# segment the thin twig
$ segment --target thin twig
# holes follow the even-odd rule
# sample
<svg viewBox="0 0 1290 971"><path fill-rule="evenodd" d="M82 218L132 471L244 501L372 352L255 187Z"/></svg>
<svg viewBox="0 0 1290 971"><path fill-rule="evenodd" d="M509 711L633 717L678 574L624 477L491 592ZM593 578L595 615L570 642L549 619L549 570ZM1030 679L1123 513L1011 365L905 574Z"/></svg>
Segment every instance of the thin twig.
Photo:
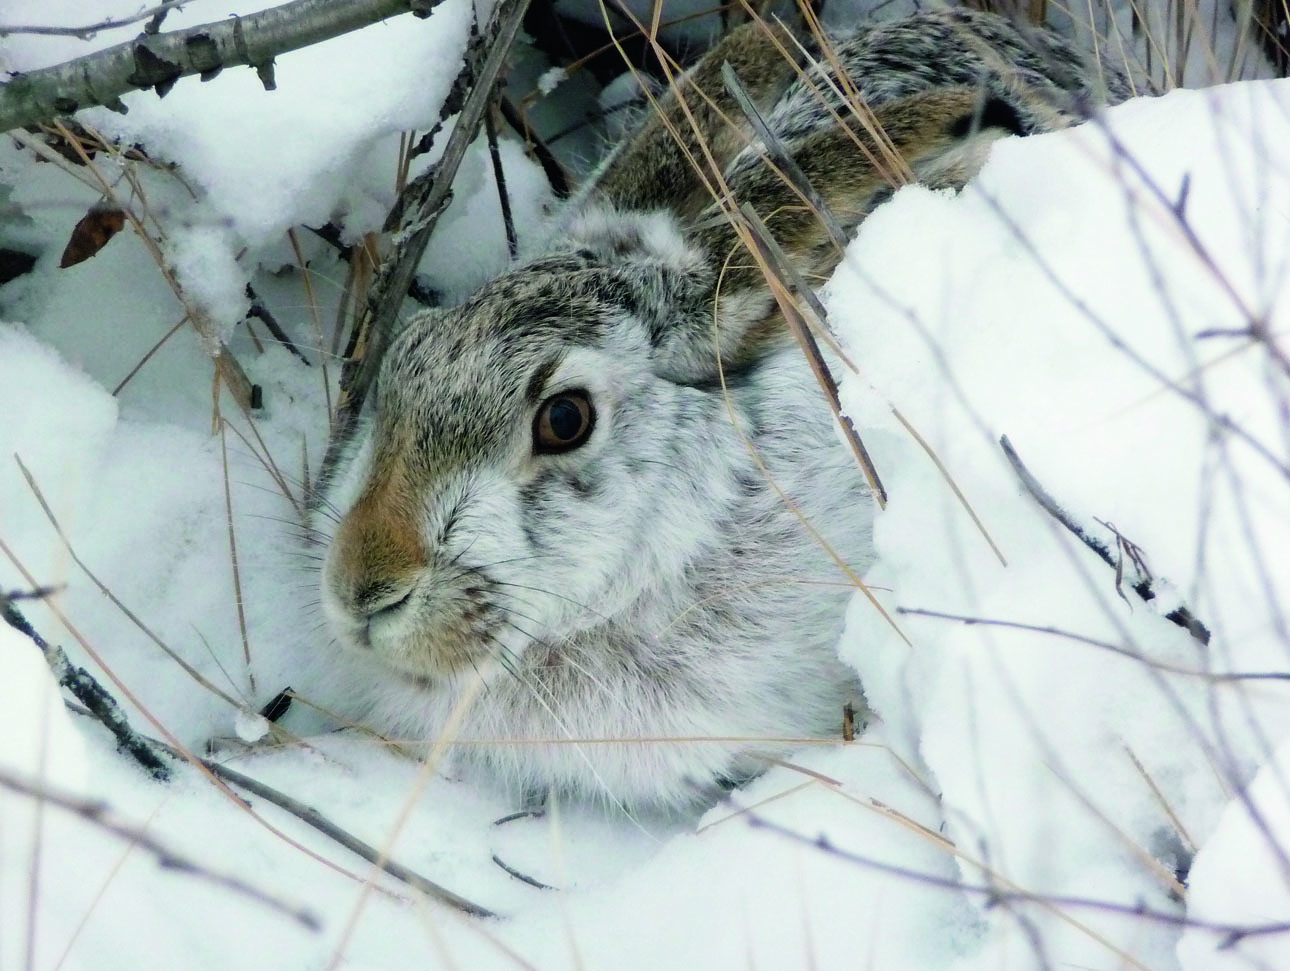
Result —
<svg viewBox="0 0 1290 971"><path fill-rule="evenodd" d="M510 260L515 260L518 254L518 244L510 200L507 189L496 128L492 111L488 110L484 116L484 127L499 200L499 204L504 226Z"/></svg>
<svg viewBox="0 0 1290 971"><path fill-rule="evenodd" d="M246 317L254 317L260 320L270 332L279 345L283 347L307 366L312 366L301 350L292 340L280 323L264 303L257 291L248 283L245 289L246 296L251 302Z"/></svg>
<svg viewBox="0 0 1290 971"><path fill-rule="evenodd" d="M1261 672L1214 672L1172 664L1147 657L1139 652L1111 642L1054 627L1000 619L976 617L918 608L896 607L896 614L918 616L955 621L971 626L991 626L1052 635L1101 649L1139 662L1151 668L1168 673L1199 678L1215 682L1274 681L1290 681L1290 672L1271 671Z"/></svg>
<svg viewBox="0 0 1290 971"><path fill-rule="evenodd" d="M1247 938L1290 933L1290 922L1240 925L1204 920L1187 915L1154 909L1143 904L1129 905L1091 898L1004 889L994 886L968 884L963 881L884 862L839 848L824 834L812 837L794 831L754 814L749 819L750 824L801 844L813 847L837 859L919 884L985 898L988 903L1031 903L1060 908L1081 909L1126 916L1172 927L1197 929L1222 936L1220 948L1229 948Z"/></svg>
<svg viewBox="0 0 1290 971"><path fill-rule="evenodd" d="M721 75L727 91L748 120L780 174L805 198L827 231L840 252L846 250L849 240L830 208L811 183L780 139L772 133L729 62L724 62L721 69Z"/></svg>
<svg viewBox="0 0 1290 971"><path fill-rule="evenodd" d="M1118 573L1123 567L1123 560L1113 555L1108 544L1094 536L1053 498L1028 469L1019 457L1008 438L1005 434L1000 440L1000 446L1023 486L1045 511ZM1163 616L1186 631L1202 645L1208 645L1212 634L1205 625L1195 617L1186 606L1180 605ZM1150 602L1156 596L1151 579L1136 568L1132 588L1144 602Z"/></svg>
<svg viewBox="0 0 1290 971"><path fill-rule="evenodd" d="M479 917L495 917L495 913L451 891L396 862L387 858L374 847L359 839L324 816L315 809L270 786L219 763L203 759L200 763L214 775L277 806L380 869L411 887L464 913Z"/></svg>
<svg viewBox="0 0 1290 971"><path fill-rule="evenodd" d="M57 681L82 703L116 738L120 749L135 760L157 781L168 781L171 776L171 769L146 737L140 734L130 726L128 717L110 693L85 669L72 665L61 647L49 643L34 629L15 605L12 596L0 594L0 612L8 625L30 639L42 653Z"/></svg>
<svg viewBox="0 0 1290 971"><path fill-rule="evenodd" d="M99 31L122 27L165 14L174 9L178 9L193 0L166 0L164 2L128 17L105 19L99 22L78 27L64 27L33 25L12 26L0 24L0 38L12 34L23 34L53 36L69 36L84 40L92 40Z"/></svg>
<svg viewBox="0 0 1290 971"><path fill-rule="evenodd" d="M311 911L288 903L230 874L222 874L168 848L144 829L117 819L104 802L84 798L52 789L46 784L37 785L0 768L0 787L28 796L42 803L47 803L74 814L100 829L153 855L164 869L186 873L252 899L314 931L321 929L320 921Z"/></svg>
<svg viewBox="0 0 1290 971"><path fill-rule="evenodd" d="M523 114L504 95L498 98L497 105L503 118L514 131L521 136L546 175L553 192L560 199L568 198L571 188L568 174L551 151L547 143L542 140L532 128Z"/></svg>

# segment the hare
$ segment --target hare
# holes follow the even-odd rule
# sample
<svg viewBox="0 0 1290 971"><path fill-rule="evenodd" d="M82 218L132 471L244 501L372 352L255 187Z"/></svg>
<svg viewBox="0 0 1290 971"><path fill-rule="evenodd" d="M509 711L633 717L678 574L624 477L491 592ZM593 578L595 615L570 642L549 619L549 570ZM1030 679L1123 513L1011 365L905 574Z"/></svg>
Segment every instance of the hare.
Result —
<svg viewBox="0 0 1290 971"><path fill-rule="evenodd" d="M1128 93L1118 76L1090 68L1057 37L989 15L961 11L919 15L821 43L798 44L785 29L752 23L731 33L671 88L649 120L611 156L558 220L545 245L456 307L421 312L391 341L360 419L337 448L339 459L321 486L315 527L327 550L321 576L322 606L341 652L345 694L368 722L401 737L450 740L458 766L479 770L528 797L555 791L622 807L672 809L704 803L803 739L842 739L845 709L865 713L862 686L835 650L851 582L871 559L872 498L806 361L790 336L764 275L740 244L721 199L752 203L803 279L822 283L842 254L798 192L766 161L766 149L721 83L728 62L774 133L847 233L905 180L958 189L974 174L992 139L1061 127Z"/></svg>

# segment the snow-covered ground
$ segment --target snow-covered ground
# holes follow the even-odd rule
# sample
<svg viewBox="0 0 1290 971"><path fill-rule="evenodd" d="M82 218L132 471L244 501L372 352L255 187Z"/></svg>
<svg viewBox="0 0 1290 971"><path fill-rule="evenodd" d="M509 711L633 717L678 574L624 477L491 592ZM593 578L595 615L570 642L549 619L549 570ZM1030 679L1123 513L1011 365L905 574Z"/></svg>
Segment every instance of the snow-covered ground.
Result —
<svg viewBox="0 0 1290 971"><path fill-rule="evenodd" d="M84 264L57 268L72 226L102 195L82 167L41 161L8 137L0 145L0 243L41 253L35 270L0 289L0 466L0 591L50 584L57 610L23 601L32 624L125 699L137 726L199 750L217 738L219 759L296 797L400 862L503 916L483 921L427 901L258 797L243 804L191 767L160 785L119 755L101 727L63 709L44 665L26 638L0 626L0 778L23 777L96 801L175 852L314 915L316 930L251 897L176 868L61 809L0 790L0 968L773 968L1008 969L1038 967L1209 969L1290 967L1290 809L1290 689L1284 679L1226 676L1290 672L1290 81L1259 81L1132 102L1075 131L998 143L979 179L958 197L907 187L866 221L824 298L857 370L842 391L892 499L876 521L877 563L866 578L895 626L857 594L838 650L861 674L878 718L855 744L808 748L698 819L611 818L576 805L494 826L515 804L357 732L333 733L298 700L282 724L304 740L242 751L251 711L288 684L323 708L306 675L322 645L313 560L297 541L296 511L262 460L271 455L293 497L325 446L326 397L314 322L330 334L346 267L301 226L336 219L352 237L378 226L393 199L397 132L433 123L467 38L468 4L447 0L427 22L403 17L278 61L278 92L264 94L248 70L179 83L164 101L137 94L126 117L91 111L86 119L180 165L179 174L135 165L167 261L265 395L253 429L227 395L212 403L210 357L191 327L181 327L116 395L114 389L183 313L151 254L128 228ZM464 293L504 263L506 247L486 150L473 147L423 269L446 294ZM1037 506L998 444L1005 434L1038 483L1124 563L1121 578ZM550 192L517 143L502 143L520 234L537 232ZM239 325L247 280L304 349L311 366ZM0 41L0 68L28 68L83 52L82 42L15 35ZM82 22L84 3L19 2L5 22ZM130 620L75 563L13 457L19 457L80 559L148 629ZM198 1L166 22L171 28L257 8ZM1182 603L1213 633L1207 648L1163 617ZM1132 592L1134 543L1157 579L1150 604ZM101 153L98 168L126 200L125 165ZM308 288L285 233L293 227L309 265ZM494 859L557 889L538 889L509 876ZM219 691L200 685L161 643Z"/></svg>

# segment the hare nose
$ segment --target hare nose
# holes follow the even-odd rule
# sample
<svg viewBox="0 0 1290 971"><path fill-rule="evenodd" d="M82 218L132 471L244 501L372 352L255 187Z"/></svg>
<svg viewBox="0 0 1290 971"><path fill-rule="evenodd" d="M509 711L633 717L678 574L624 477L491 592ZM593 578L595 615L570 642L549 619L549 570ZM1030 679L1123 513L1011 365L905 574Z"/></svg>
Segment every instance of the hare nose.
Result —
<svg viewBox="0 0 1290 971"><path fill-rule="evenodd" d="M401 579L373 581L361 585L354 591L352 604L354 612L369 622L381 615L393 615L408 605L411 600L416 584L415 576Z"/></svg>

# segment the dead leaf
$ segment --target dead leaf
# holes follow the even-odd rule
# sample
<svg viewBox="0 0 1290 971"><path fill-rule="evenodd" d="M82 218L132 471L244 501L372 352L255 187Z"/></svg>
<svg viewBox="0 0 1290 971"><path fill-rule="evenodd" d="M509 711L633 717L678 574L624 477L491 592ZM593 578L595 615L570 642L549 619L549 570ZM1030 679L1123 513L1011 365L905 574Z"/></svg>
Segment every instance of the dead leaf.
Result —
<svg viewBox="0 0 1290 971"><path fill-rule="evenodd" d="M75 265L96 255L109 240L124 227L125 215L123 211L113 207L97 206L90 209L87 213L76 225L61 258L60 268L65 268Z"/></svg>

